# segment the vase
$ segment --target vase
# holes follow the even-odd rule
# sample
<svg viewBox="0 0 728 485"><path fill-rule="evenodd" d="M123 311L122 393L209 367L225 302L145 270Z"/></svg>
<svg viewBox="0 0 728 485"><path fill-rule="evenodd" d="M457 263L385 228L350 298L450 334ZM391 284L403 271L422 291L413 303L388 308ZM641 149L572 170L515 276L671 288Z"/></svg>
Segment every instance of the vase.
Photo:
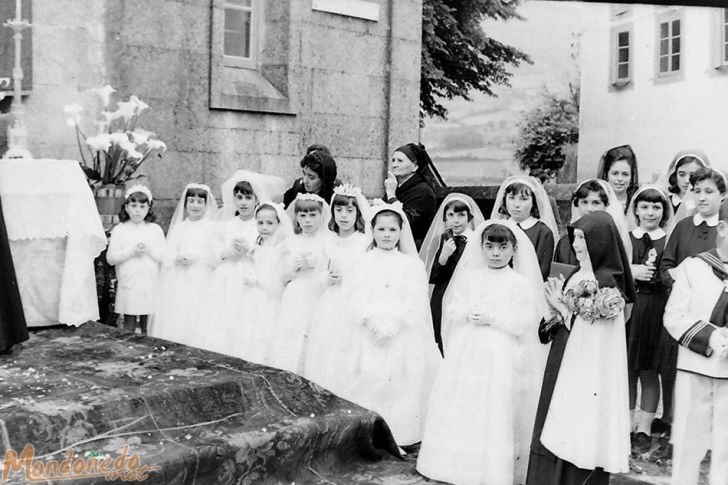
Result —
<svg viewBox="0 0 728 485"><path fill-rule="evenodd" d="M108 232L113 226L119 222L119 214L124 203L124 185L104 185L94 189L94 197L104 230Z"/></svg>

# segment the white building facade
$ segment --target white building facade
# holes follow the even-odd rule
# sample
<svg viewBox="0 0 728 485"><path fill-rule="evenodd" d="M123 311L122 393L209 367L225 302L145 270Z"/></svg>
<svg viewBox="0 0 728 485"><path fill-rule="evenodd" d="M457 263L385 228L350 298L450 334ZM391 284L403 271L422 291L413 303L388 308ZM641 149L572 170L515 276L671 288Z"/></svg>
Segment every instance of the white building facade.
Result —
<svg viewBox="0 0 728 485"><path fill-rule="evenodd" d="M728 9L697 7L669 7L649 5L589 5L589 15L582 16L585 22L581 43L580 137L578 155L578 178L582 179L595 176L600 157L608 148L629 143L637 155L641 182L652 182L660 172L664 171L675 153L681 149L699 148L705 151L715 167L728 170Z"/></svg>

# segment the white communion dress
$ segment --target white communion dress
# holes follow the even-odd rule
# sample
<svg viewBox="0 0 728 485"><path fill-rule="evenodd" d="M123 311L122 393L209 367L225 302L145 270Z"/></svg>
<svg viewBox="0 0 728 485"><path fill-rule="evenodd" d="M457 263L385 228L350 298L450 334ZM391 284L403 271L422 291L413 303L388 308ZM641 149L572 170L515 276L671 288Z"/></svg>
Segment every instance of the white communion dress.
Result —
<svg viewBox="0 0 728 485"><path fill-rule="evenodd" d="M522 337L528 332L537 333L539 323L534 289L528 279L507 266L497 269L482 266L468 269L442 316L454 326L447 343L444 360L434 384L430 399L422 444L417 464L418 471L430 478L457 484L488 485L508 485L525 482L526 469L540 381L538 360L533 360ZM476 309L486 309L485 324L470 323L467 318Z"/></svg>
<svg viewBox="0 0 728 485"><path fill-rule="evenodd" d="M165 242L164 234L160 226L154 223L144 222L138 224L129 221L117 225L112 229L107 255L108 264L116 265L117 285L115 308L116 313L127 315L149 315L154 314L158 298L160 267L164 256ZM130 256L141 242L146 248L146 253L140 256Z"/></svg>
<svg viewBox="0 0 728 485"><path fill-rule="evenodd" d="M216 227L214 222L208 219L193 221L187 219L177 224L168 236L161 280L160 301L149 330L150 335L156 337L196 347L200 335L207 331L205 327L207 320L202 313L202 305L206 286L217 259L217 254L213 251ZM187 265L177 263L177 257L187 257L191 263Z"/></svg>
<svg viewBox="0 0 728 485"><path fill-rule="evenodd" d="M319 299L327 286L328 274L329 251L332 239L331 233L322 229L311 235L302 233L288 238L284 241L284 263L292 279L286 286L282 295L279 314L276 322L269 364L274 367L303 375L308 337L313 316ZM302 268L296 271L294 267L294 260L301 256L306 256L313 263L313 267Z"/></svg>
<svg viewBox="0 0 728 485"><path fill-rule="evenodd" d="M344 284L350 286L353 322L365 329L349 388L342 393L348 399L381 415L388 424L398 445L410 445L421 440L429 395L441 358L433 337L428 295L428 284L423 262L418 257L406 255L396 249L388 250L373 248L361 257Z"/></svg>
<svg viewBox="0 0 728 485"><path fill-rule="evenodd" d="M335 237L330 252L330 265L336 265L342 276L342 281L338 284L329 285L324 292L319 301L313 317L304 372L304 376L338 395L342 395L349 386L351 378L356 367L355 357L360 353L359 347L365 335L361 326L353 322L349 296L342 282L350 277L357 259L363 255L371 241L370 237L360 232L356 232L347 237Z"/></svg>

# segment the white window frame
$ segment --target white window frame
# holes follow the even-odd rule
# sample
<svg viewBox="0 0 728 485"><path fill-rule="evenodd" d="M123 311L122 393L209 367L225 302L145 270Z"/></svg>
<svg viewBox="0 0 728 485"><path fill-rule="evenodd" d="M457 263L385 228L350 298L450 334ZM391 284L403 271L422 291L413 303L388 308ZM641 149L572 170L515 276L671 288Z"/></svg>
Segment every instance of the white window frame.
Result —
<svg viewBox="0 0 728 485"><path fill-rule="evenodd" d="M634 36L632 24L623 24L612 27L610 34L611 65L610 66L610 84L615 87L623 87L632 83L634 76ZM619 53L620 49L619 42L619 35L626 32L628 36L627 53L628 51L628 60L626 61L628 73L627 77L619 78L619 66L626 63L619 61Z"/></svg>
<svg viewBox="0 0 728 485"><path fill-rule="evenodd" d="M656 23L655 40L655 75L656 79L670 79L682 77L685 69L685 22L681 10L676 9L672 9L658 14ZM661 55L661 28L666 22L668 26L668 35L667 39L668 45L667 57L668 65L668 71L664 72L660 71ZM672 61L675 53L673 50L674 28L674 21L679 22L679 33L678 37L680 42L678 56L679 68L676 70L672 70Z"/></svg>
<svg viewBox="0 0 728 485"><path fill-rule="evenodd" d="M226 67L234 67L248 69L257 69L258 57L259 18L261 14L260 0L251 0L250 7L243 7L228 3L228 0L223 0L223 41L222 45L223 53L223 65ZM226 55L224 52L224 16L227 9L231 9L245 11L249 11L251 15L250 28L250 57L245 57Z"/></svg>
<svg viewBox="0 0 728 485"><path fill-rule="evenodd" d="M728 8L721 8L719 11L718 34L719 46L719 55L717 67L723 69L728 69Z"/></svg>

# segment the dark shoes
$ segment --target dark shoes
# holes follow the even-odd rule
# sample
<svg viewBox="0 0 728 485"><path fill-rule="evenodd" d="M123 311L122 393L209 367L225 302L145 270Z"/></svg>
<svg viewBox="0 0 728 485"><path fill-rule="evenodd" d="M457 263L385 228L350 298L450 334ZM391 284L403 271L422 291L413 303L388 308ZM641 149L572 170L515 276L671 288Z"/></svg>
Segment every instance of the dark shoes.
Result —
<svg viewBox="0 0 728 485"><path fill-rule="evenodd" d="M652 423L651 428L651 433L660 435L669 436L671 432L671 424L665 422L659 418L655 418Z"/></svg>
<svg viewBox="0 0 728 485"><path fill-rule="evenodd" d="M633 435L631 442L632 449L633 453L638 454L645 453L649 451L652 445L652 438L643 432L638 432Z"/></svg>

